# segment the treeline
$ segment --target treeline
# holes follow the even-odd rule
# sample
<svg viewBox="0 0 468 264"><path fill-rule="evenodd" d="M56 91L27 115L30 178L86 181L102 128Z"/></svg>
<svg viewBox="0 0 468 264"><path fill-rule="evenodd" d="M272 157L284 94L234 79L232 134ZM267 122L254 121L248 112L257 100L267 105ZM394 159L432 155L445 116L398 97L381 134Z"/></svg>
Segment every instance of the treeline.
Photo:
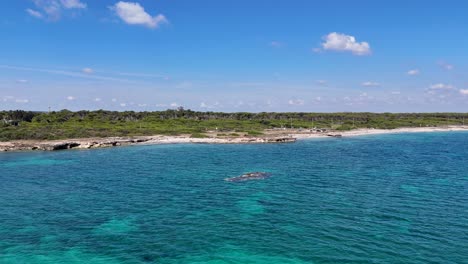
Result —
<svg viewBox="0 0 468 264"><path fill-rule="evenodd" d="M95 111L78 111L74 112L66 110L53 112L15 111L0 111L0 140L25 139L54 139L76 137L96 137L142 135L165 134L202 133L212 130L245 132L249 131L253 134L269 128L323 128L339 130L348 130L356 128L386 128L431 126L464 125L468 119L468 113L317 113L297 113L293 112L279 113L270 112L254 113L240 112L234 113L212 112L199 112L181 108L174 110L143 112L127 111L123 112L99 110Z"/></svg>
<svg viewBox="0 0 468 264"><path fill-rule="evenodd" d="M376 119L389 120L451 120L451 121L468 119L468 113L385 113L355 112L319 113L293 112L262 112L258 113L240 112L231 113L217 112L199 112L180 108L176 110L171 110L148 112L144 112L124 111L124 112L100 110L94 111L79 111L73 112L68 110L64 110L50 113L18 110L10 111L0 111L0 118L4 121L8 120L22 122L65 122L71 120L91 120L114 121L139 121L152 119L153 120L187 119L196 120L219 120L223 119L232 120L254 120L258 121L265 120L280 120L287 121L291 119L311 122L330 121L345 121L353 120L356 122L369 122Z"/></svg>

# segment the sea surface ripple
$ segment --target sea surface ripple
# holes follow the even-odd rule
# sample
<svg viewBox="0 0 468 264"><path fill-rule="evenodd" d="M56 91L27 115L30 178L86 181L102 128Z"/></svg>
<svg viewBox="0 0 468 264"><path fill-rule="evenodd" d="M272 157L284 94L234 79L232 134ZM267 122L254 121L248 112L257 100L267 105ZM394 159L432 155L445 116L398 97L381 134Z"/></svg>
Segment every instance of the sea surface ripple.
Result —
<svg viewBox="0 0 468 264"><path fill-rule="evenodd" d="M156 145L94 150L0 154L0 264L36 263L247 263L468 263L468 133L460 132L368 136L351 138L306 140L291 144L245 145ZM270 172L272 176L262 180L229 183L223 179L253 171Z"/></svg>

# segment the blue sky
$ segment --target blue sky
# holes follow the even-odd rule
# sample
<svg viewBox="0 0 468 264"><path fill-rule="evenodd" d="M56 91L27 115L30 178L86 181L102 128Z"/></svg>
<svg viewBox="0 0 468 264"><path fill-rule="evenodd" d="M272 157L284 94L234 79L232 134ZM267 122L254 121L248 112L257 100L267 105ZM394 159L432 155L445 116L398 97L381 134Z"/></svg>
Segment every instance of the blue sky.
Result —
<svg viewBox="0 0 468 264"><path fill-rule="evenodd" d="M86 109L135 110L159 110L181 106L195 110L212 111L306 111L325 112L346 111L403 112L468 111L468 2L464 1L339 1L274 0L244 0L230 1L208 0L14 0L0 10L0 109L57 110L64 108L74 110Z"/></svg>

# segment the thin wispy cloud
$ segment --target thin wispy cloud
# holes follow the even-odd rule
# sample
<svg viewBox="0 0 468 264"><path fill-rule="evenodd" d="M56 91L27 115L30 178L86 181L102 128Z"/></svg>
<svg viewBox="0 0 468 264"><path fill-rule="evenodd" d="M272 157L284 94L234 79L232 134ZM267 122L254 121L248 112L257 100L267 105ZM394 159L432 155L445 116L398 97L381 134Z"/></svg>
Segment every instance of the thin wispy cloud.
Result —
<svg viewBox="0 0 468 264"><path fill-rule="evenodd" d="M60 19L64 10L79 9L85 9L87 6L87 4L78 0L32 0L36 8L36 9L29 8L25 11L30 15L37 18L46 18L52 21L56 21Z"/></svg>
<svg viewBox="0 0 468 264"><path fill-rule="evenodd" d="M456 88L453 85L441 83L436 83L438 84L432 84L430 87L430 89L439 90L448 90Z"/></svg>
<svg viewBox="0 0 468 264"><path fill-rule="evenodd" d="M43 18L42 12L41 14L39 11L37 11L29 8L25 10L27 13L33 17L38 18Z"/></svg>
<svg viewBox="0 0 468 264"><path fill-rule="evenodd" d="M111 10L115 12L118 17L127 24L132 25L140 25L145 26L149 28L157 28L163 24L169 23L166 17L162 14L160 14L153 16L146 12L144 8L138 3L134 2L127 2L121 1L110 7Z"/></svg>
<svg viewBox="0 0 468 264"><path fill-rule="evenodd" d="M460 94L464 95L468 95L468 89L460 89L459 92Z"/></svg>
<svg viewBox="0 0 468 264"><path fill-rule="evenodd" d="M421 72L417 69L412 69L414 70L410 70L406 73L411 76L419 75L420 73Z"/></svg>
<svg viewBox="0 0 468 264"><path fill-rule="evenodd" d="M138 73L132 73L120 72L115 74L120 75L133 77L150 78L161 78L159 79L169 80L170 78L171 77L164 75L160 74L156 74Z"/></svg>
<svg viewBox="0 0 468 264"><path fill-rule="evenodd" d="M260 87L265 86L265 83L259 82L236 82L228 84L232 87Z"/></svg>
<svg viewBox="0 0 468 264"><path fill-rule="evenodd" d="M368 42L357 42L355 37L353 36L335 32L333 32L323 37L324 42L321 45L322 49L328 51L346 52L350 52L353 54L358 56L369 55L371 54L371 50L370 46ZM320 52L320 49L315 48L315 52Z"/></svg>
<svg viewBox="0 0 468 264"><path fill-rule="evenodd" d="M288 104L294 106L301 106L305 104L305 101L301 99L290 99L289 101L288 99Z"/></svg>
<svg viewBox="0 0 468 264"><path fill-rule="evenodd" d="M368 81L361 83L361 86L368 87L380 87L381 85L380 83L371 81Z"/></svg>
<svg viewBox="0 0 468 264"><path fill-rule="evenodd" d="M65 8L70 9L76 8L79 9L83 9L87 7L87 4L82 2L79 0L62 0L60 1Z"/></svg>
<svg viewBox="0 0 468 264"><path fill-rule="evenodd" d="M284 46L285 45L281 42L277 41L271 41L269 44L270 47L276 48L280 48Z"/></svg>
<svg viewBox="0 0 468 264"><path fill-rule="evenodd" d="M321 86L328 86L328 81L324 80L317 80L316 83Z"/></svg>
<svg viewBox="0 0 468 264"><path fill-rule="evenodd" d="M130 83L135 82L127 79L122 79L110 77L93 75L91 74L87 74L80 72L76 72L60 70L48 69L35 68L23 67L19 67L7 65L0 65L0 68L13 70L24 71L38 72L51 74L60 75L79 78L83 78L99 80L107 81L124 82Z"/></svg>
<svg viewBox="0 0 468 264"><path fill-rule="evenodd" d="M454 69L454 65L448 63L443 61L439 62L438 64L442 69L447 70L449 71Z"/></svg>
<svg viewBox="0 0 468 264"><path fill-rule="evenodd" d="M83 73L88 74L93 74L94 72L94 70L90 68L83 68L82 71Z"/></svg>

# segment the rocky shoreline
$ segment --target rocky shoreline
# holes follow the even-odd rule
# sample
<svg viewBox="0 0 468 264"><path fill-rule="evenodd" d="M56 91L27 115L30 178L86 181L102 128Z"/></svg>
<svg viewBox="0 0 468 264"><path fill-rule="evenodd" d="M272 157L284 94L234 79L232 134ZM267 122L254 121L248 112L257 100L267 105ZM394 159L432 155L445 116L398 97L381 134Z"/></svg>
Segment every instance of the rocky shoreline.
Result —
<svg viewBox="0 0 468 264"><path fill-rule="evenodd" d="M249 137L227 138L218 138L214 137L204 138L192 138L189 136L141 136L128 138L120 137L84 139L52 140L47 141L29 140L23 140L4 142L0 142L0 152L23 151L53 151L75 149L87 149L104 148L143 144L166 144L189 143L212 144L253 144L276 143L291 143L296 141L296 139L291 137Z"/></svg>
<svg viewBox="0 0 468 264"><path fill-rule="evenodd" d="M98 138L55 140L47 140L43 141L33 140L21 140L5 142L0 142L0 152L21 151L52 151L72 149L91 149L143 144L169 144L188 143L211 144L255 144L278 143L292 143L297 141L295 140L314 138L323 138L330 137L335 138L385 134L411 133L432 132L468 131L468 126L448 126L446 127L420 127L408 128L386 129L358 129L340 132L336 131L323 132L321 133L299 130L264 131L264 135L257 137L244 136L236 137L221 137L214 134L204 138L192 138L191 135L171 136L164 136L160 135L156 136L120 137Z"/></svg>

